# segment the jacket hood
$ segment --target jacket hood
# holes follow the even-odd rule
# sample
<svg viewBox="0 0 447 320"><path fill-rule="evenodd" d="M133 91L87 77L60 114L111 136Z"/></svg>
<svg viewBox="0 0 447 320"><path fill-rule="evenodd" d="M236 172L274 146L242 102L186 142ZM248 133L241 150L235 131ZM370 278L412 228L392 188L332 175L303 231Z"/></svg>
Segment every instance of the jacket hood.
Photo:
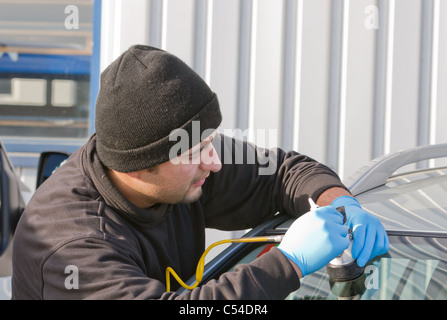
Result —
<svg viewBox="0 0 447 320"><path fill-rule="evenodd" d="M133 223L149 225L155 225L161 221L168 213L172 208L172 204L157 204L149 208L140 208L136 206L124 197L112 183L107 174L106 169L99 159L96 149L96 143L97 139L96 134L93 134L86 146L81 159L85 172L92 181L95 187L102 196L106 204L121 214L130 222Z"/></svg>

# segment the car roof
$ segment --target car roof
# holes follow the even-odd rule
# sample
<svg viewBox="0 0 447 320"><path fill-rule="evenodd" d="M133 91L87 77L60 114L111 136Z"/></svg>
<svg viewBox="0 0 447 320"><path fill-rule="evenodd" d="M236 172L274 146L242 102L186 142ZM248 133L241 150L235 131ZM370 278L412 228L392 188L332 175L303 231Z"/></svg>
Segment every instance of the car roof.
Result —
<svg viewBox="0 0 447 320"><path fill-rule="evenodd" d="M356 197L365 209L378 217L384 225L387 230L400 230L432 232L447 232L447 168L434 168L402 174L389 178L385 185L372 189L361 194Z"/></svg>
<svg viewBox="0 0 447 320"><path fill-rule="evenodd" d="M438 144L413 148L382 156L372 160L343 181L365 210L373 214L379 218L389 234L417 234L422 236L426 234L447 237L447 167L435 167L424 169L408 169L414 167L414 163L437 158L447 157L447 144ZM294 219L290 219L277 226L277 230L287 230Z"/></svg>
<svg viewBox="0 0 447 320"><path fill-rule="evenodd" d="M421 170L397 175L392 177L383 185L364 192L356 196L356 198L365 210L378 217L389 234L423 235L429 235L447 237L447 168L434 168L432 169ZM295 219L293 218L279 224L275 229L286 231L290 225Z"/></svg>
<svg viewBox="0 0 447 320"><path fill-rule="evenodd" d="M365 209L380 218L388 232L395 230L402 231L440 233L447 234L447 167L435 167L435 159L447 157L447 143L414 147L382 156L372 160L349 177L343 181ZM411 169L415 167L427 169ZM442 161L437 160L438 166Z"/></svg>

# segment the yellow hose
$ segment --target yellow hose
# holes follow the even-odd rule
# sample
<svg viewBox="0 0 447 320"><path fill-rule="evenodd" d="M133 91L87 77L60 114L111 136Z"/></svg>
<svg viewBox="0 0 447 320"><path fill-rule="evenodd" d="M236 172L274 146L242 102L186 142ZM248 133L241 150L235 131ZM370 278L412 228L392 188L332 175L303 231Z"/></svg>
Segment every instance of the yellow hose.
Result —
<svg viewBox="0 0 447 320"><path fill-rule="evenodd" d="M167 267L166 272L166 289L168 293L170 290L170 275L171 273L181 286L189 290L191 290L198 286L201 281L203 277L205 262L205 257L209 252L213 248L219 245L227 243L257 242L279 242L282 240L282 236L267 236L263 237L242 238L234 239L229 239L218 241L210 245L204 252L199 260L196 271L196 280L194 284L190 286L183 282L177 274L171 267Z"/></svg>

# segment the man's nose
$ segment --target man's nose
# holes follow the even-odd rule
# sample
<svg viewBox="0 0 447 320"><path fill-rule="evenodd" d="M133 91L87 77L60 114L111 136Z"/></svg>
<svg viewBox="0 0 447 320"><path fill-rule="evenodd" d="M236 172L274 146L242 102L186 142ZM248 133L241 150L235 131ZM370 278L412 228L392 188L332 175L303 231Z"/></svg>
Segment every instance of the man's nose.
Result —
<svg viewBox="0 0 447 320"><path fill-rule="evenodd" d="M210 150L207 150L203 152L202 151L201 158L201 166L200 164L202 170L207 171L217 172L221 170L222 166L222 164L219 157L217 152L214 146L211 144L210 148L206 148Z"/></svg>

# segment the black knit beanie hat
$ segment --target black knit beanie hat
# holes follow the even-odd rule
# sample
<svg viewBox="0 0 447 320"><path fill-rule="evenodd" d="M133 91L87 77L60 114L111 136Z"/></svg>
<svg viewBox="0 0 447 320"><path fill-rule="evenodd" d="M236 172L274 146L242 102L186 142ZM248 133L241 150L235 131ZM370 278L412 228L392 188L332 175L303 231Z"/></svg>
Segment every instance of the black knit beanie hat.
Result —
<svg viewBox="0 0 447 320"><path fill-rule="evenodd" d="M99 92L96 104L95 119L97 142L97 153L102 163L107 167L120 172L130 172L152 167L156 165L169 160L169 150L179 141L170 141L169 136L173 130L181 128L188 133L190 141L189 147L194 146L193 137L193 121L199 121L201 137L203 131L218 128L222 119L217 97L203 80L194 71L178 58L160 49L141 45L136 45L131 47L102 72Z"/></svg>

